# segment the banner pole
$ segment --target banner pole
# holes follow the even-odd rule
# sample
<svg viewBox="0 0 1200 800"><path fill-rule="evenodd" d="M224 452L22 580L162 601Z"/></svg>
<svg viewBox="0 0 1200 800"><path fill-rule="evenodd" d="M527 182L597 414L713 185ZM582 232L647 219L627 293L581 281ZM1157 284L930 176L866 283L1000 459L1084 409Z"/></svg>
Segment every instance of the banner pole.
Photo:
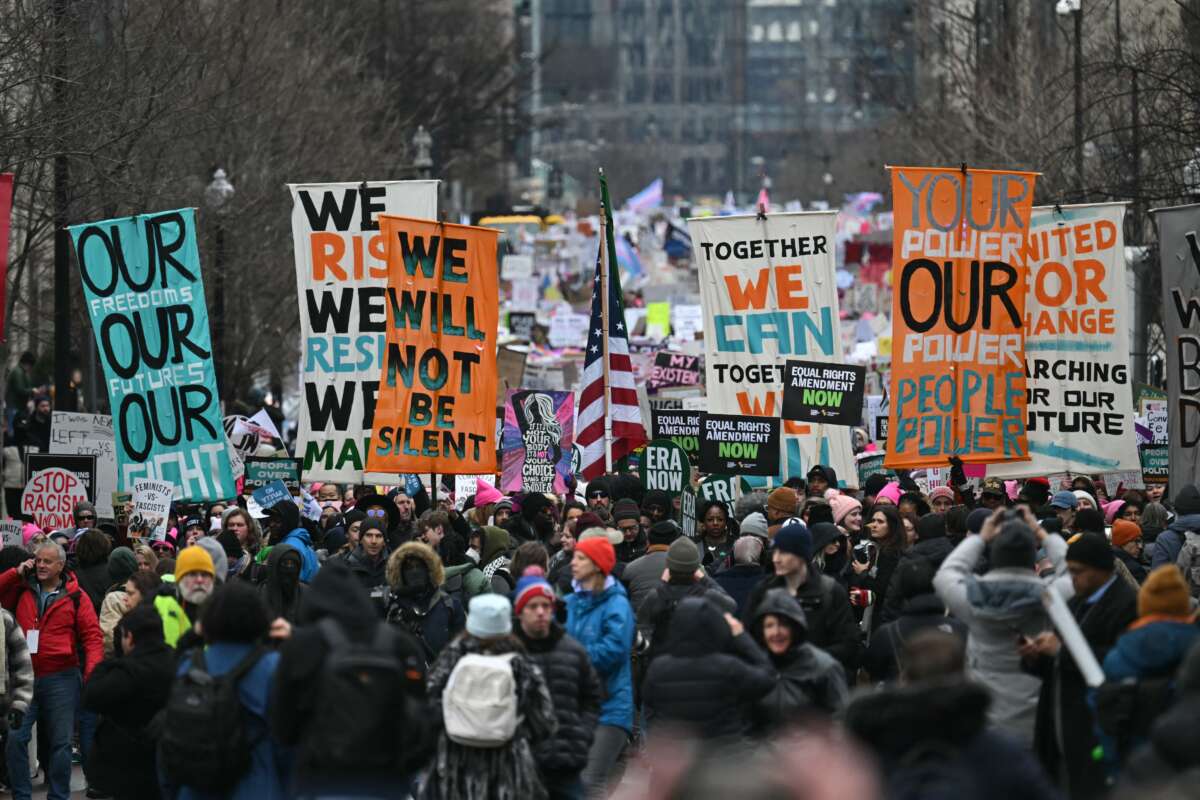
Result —
<svg viewBox="0 0 1200 800"><path fill-rule="evenodd" d="M602 324L601 351L604 380L603 384L604 420L605 431L604 435L605 473L611 472L613 467L611 454L612 432L612 424L610 410L610 365L608 355L609 323L608 273L607 228L606 224L608 209L604 207L602 199L600 222L600 291ZM603 178L603 168L599 168L599 173Z"/></svg>

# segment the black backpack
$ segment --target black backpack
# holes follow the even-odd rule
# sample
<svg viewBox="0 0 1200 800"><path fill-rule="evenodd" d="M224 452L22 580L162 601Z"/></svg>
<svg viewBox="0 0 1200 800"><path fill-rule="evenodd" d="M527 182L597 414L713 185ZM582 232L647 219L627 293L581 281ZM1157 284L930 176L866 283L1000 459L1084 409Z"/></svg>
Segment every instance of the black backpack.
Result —
<svg viewBox="0 0 1200 800"><path fill-rule="evenodd" d="M192 652L189 669L174 681L162 718L160 745L162 762L168 777L173 784L210 792L226 792L238 783L251 766L251 752L256 743L247 732L245 713L238 694L238 684L266 652L257 646L228 673L215 677L207 671L203 649L198 648Z"/></svg>
<svg viewBox="0 0 1200 800"><path fill-rule="evenodd" d="M316 624L328 646L329 655L317 685L309 752L319 756L322 771L355 772L359 770L389 770L414 768L426 760L432 738L421 704L405 688L406 684L423 677L423 665L415 662L406 664L397 656L395 638L398 634L386 623L377 624L372 638L367 642L350 640L335 620L326 617Z"/></svg>

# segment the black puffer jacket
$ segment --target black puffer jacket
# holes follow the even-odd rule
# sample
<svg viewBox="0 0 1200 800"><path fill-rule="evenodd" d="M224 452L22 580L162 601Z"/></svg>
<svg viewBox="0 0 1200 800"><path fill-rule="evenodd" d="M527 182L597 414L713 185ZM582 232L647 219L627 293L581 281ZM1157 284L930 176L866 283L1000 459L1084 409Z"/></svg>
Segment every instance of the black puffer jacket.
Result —
<svg viewBox="0 0 1200 800"><path fill-rule="evenodd" d="M831 577L810 572L807 582L798 588L795 597L805 612L808 625L808 641L835 657L850 676L857 667L862 650L860 634L845 588ZM784 578L770 575L757 585L751 593L742 614L743 623L749 625L757 615L758 608L769 589L787 587Z"/></svg>
<svg viewBox="0 0 1200 800"><path fill-rule="evenodd" d="M921 631L934 629L955 635L966 647L967 627L960 619L946 615L944 605L935 593L930 592L915 596L904 602L900 616L895 620L880 626L872 636L864 658L863 665L873 682L889 681L897 679L899 671L898 658L906 641Z"/></svg>
<svg viewBox="0 0 1200 800"><path fill-rule="evenodd" d="M741 737L749 731L750 707L775 686L775 674L766 656L746 632L734 638L721 611L705 597L687 597L678 602L664 650L649 667L643 689L645 722L652 735L655 729L676 726L688 729L692 734L708 740Z"/></svg>
<svg viewBox="0 0 1200 800"><path fill-rule="evenodd" d="M558 726L554 738L537 743L533 754L542 773L577 773L586 765L599 712L602 691L599 679L582 645L568 634L556 623L552 623L549 637L536 640L527 636L519 624L514 625L514 631L525 646L529 658L538 666L546 680L552 699Z"/></svg>
<svg viewBox="0 0 1200 800"><path fill-rule="evenodd" d="M910 559L923 558L933 566L935 572L954 548L954 544L944 534L935 538L926 539L916 542L913 547L903 553L897 566L891 573L883 604L876 613L881 615L877 625L893 621L899 617L904 600L899 589L900 571L899 565Z"/></svg>
<svg viewBox="0 0 1200 800"><path fill-rule="evenodd" d="M374 563L360 544L345 556L345 562L358 582L367 592L379 616L383 616L386 609L388 595L386 569L390 553L386 548Z"/></svg>
<svg viewBox="0 0 1200 800"><path fill-rule="evenodd" d="M154 754L154 739L146 730L153 716L165 706L175 672L175 652L161 641L135 647L131 653L123 657L106 659L98 665L85 685L82 698L83 708L101 715L87 767L90 782L94 787L121 798L158 798L159 793Z"/></svg>
<svg viewBox="0 0 1200 800"><path fill-rule="evenodd" d="M674 609L683 598L691 596L707 596L719 610L734 613L737 607L736 602L709 575L704 575L699 581L683 583L659 582L635 610L638 628L642 635L651 641L657 652L665 642L665 638L658 635L659 628L668 626ZM659 639L655 645L657 635Z"/></svg>

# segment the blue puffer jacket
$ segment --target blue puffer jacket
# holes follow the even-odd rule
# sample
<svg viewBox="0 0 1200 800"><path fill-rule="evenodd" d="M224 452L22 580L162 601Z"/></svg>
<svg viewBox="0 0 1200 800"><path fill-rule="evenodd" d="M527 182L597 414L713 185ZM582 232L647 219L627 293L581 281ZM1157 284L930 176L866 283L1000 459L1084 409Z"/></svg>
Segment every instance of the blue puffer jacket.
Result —
<svg viewBox="0 0 1200 800"><path fill-rule="evenodd" d="M635 619L624 588L618 581L609 576L602 591L598 593L582 591L576 585L576 591L566 597L567 615L566 631L584 646L593 665L605 685L605 699L602 704L598 724L619 727L632 732L634 710L631 662L631 650L635 633Z"/></svg>
<svg viewBox="0 0 1200 800"><path fill-rule="evenodd" d="M1178 516L1166 530L1162 531L1154 541L1151 552L1151 570L1156 569L1165 564L1176 564L1185 539L1185 532L1190 531L1200 532L1200 514L1187 514ZM1186 490L1193 487L1185 487Z"/></svg>
<svg viewBox="0 0 1200 800"><path fill-rule="evenodd" d="M1173 674L1191 647L1200 637L1200 628L1183 620L1161 619L1130 630L1123 634L1105 657L1103 666L1106 679L1115 682L1130 678L1139 679L1167 676Z"/></svg>
<svg viewBox="0 0 1200 800"><path fill-rule="evenodd" d="M301 527L292 530L281 542L291 545L299 552L302 562L300 580L305 583L311 582L319 568L319 560L312 546L312 540L307 530Z"/></svg>

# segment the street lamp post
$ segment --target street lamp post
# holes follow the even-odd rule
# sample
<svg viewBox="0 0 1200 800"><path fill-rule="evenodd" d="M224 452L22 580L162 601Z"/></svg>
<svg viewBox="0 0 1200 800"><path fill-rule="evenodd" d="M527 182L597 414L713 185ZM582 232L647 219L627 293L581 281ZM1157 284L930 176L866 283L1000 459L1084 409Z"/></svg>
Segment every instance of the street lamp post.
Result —
<svg viewBox="0 0 1200 800"><path fill-rule="evenodd" d="M225 336L225 274L224 217L228 209L228 204L235 191L223 168L218 167L213 173L211 181L205 189L205 205L213 213L215 221L214 296L213 319L213 355L219 399L224 400L228 394L224 378L225 356L224 348Z"/></svg>
<svg viewBox="0 0 1200 800"><path fill-rule="evenodd" d="M431 134L420 124L412 140L414 151L413 165L421 178L428 179L432 176L433 162L431 154L433 140Z"/></svg>
<svg viewBox="0 0 1200 800"><path fill-rule="evenodd" d="M1056 13L1061 16L1073 15L1074 33L1074 159L1080 199L1086 199L1085 191L1083 136L1082 27L1082 0L1059 0L1056 4Z"/></svg>

